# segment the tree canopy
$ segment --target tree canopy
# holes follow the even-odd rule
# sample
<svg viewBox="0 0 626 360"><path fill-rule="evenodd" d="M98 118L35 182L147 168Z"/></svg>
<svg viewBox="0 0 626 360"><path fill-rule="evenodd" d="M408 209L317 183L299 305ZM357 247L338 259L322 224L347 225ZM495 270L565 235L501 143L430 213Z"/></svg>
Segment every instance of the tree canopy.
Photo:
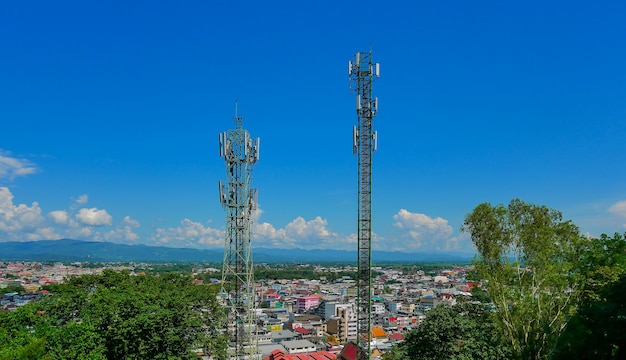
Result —
<svg viewBox="0 0 626 360"><path fill-rule="evenodd" d="M52 295L45 298L42 302L29 304L11 313L0 313L0 359L195 359L194 349L203 349L217 353L223 352L227 343L219 336L206 337L210 333L216 333L215 325L222 312L215 299L215 290L208 287L195 285L190 277L173 274L158 276L132 276L128 273L105 270L102 275L85 275L70 279L67 283L50 287Z"/></svg>
<svg viewBox="0 0 626 360"><path fill-rule="evenodd" d="M555 360L576 358L595 359L626 359L626 301L626 236L616 233L613 237L603 234L599 239L590 239L586 250L579 263L580 270L584 275L583 289L581 293L580 308L568 323L557 343L553 356Z"/></svg>
<svg viewBox="0 0 626 360"><path fill-rule="evenodd" d="M477 206L465 219L463 230L469 232L479 254L475 267L480 277L485 280L485 290L495 306L496 322L513 351L513 359L547 359L570 316L575 312L581 288L582 278L577 263L587 240L579 232L578 228L570 221L563 221L561 213L543 206L529 204L515 198L507 206L484 203Z"/></svg>
<svg viewBox="0 0 626 360"><path fill-rule="evenodd" d="M0 288L0 295L2 295L12 293L18 293L23 292L24 288L20 285L11 285L4 288Z"/></svg>
<svg viewBox="0 0 626 360"><path fill-rule="evenodd" d="M443 306L438 306L428 312L425 320L416 330L407 334L404 342L401 343L385 356L385 360L415 359L434 360L504 360L510 358L510 350L499 340L499 334L494 324L492 315L484 305L465 303L453 307Z"/></svg>

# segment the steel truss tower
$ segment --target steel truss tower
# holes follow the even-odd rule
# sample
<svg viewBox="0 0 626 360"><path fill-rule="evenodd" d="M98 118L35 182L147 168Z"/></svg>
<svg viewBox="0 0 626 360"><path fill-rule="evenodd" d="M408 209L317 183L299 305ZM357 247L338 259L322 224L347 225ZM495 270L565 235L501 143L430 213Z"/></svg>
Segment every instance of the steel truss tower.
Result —
<svg viewBox="0 0 626 360"><path fill-rule="evenodd" d="M235 351L229 351L229 357L239 359L253 359L257 358L258 349L254 311L255 299L251 239L252 212L257 208L257 189L250 187L251 177L253 166L259 158L259 139L251 139L249 132L242 127L243 117L239 117L235 110L235 128L219 134L220 155L226 162L227 184L219 183L220 202L226 211L226 225L224 258L222 276L222 295L228 307L228 315L226 327L231 345Z"/></svg>
<svg viewBox="0 0 626 360"><path fill-rule="evenodd" d="M371 352L370 344L371 324L371 301L372 291L371 272L372 218L371 214L372 184L372 156L377 147L377 132L373 132L373 119L378 109L378 99L374 97L372 87L374 78L379 76L379 64L373 62L371 51L356 53L353 60L349 62L349 72L351 83L351 89L356 93L356 110L358 117L358 125L353 128L353 151L358 157L358 263L357 286L357 345L359 349L359 359L369 359Z"/></svg>

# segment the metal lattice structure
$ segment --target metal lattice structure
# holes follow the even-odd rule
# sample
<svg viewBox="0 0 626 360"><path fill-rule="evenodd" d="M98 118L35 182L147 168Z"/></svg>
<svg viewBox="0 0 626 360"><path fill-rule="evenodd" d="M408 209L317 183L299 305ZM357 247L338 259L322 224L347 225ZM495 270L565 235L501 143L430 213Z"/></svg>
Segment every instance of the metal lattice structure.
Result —
<svg viewBox="0 0 626 360"><path fill-rule="evenodd" d="M349 72L351 83L351 89L356 95L356 110L358 117L358 125L353 128L353 151L358 157L358 264L357 287L357 345L359 349L359 359L369 359L371 352L370 344L371 322L371 297L372 291L371 272L372 254L371 250L372 240L372 218L371 214L372 204L372 156L377 147L377 132L373 131L373 119L378 109L378 99L374 97L372 87L374 79L379 76L379 64L373 62L371 51L356 53L353 60L349 62Z"/></svg>
<svg viewBox="0 0 626 360"><path fill-rule="evenodd" d="M227 179L226 185L219 182L220 201L226 212L226 225L224 258L222 276L222 296L228 308L228 314L226 327L231 347L228 357L239 359L257 359L258 349L254 311L255 303L254 280L251 241L252 212L257 208L257 189L250 187L253 166L259 158L259 139L251 139L249 132L242 127L243 117L239 117L236 110L234 118L235 128L219 134L220 156L225 160Z"/></svg>

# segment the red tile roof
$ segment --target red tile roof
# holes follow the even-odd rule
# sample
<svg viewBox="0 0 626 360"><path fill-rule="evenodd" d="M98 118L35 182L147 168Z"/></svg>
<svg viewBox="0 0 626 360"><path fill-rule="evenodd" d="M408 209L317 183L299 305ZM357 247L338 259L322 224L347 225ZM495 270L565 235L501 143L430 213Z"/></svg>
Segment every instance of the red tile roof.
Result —
<svg viewBox="0 0 626 360"><path fill-rule="evenodd" d="M357 346L353 343L349 343L345 345L343 349L339 355L339 359L348 360L357 360L358 350Z"/></svg>
<svg viewBox="0 0 626 360"><path fill-rule="evenodd" d="M335 360L337 356L327 351L322 351L313 353L299 354L287 354L281 350L275 350L267 357L263 360Z"/></svg>
<svg viewBox="0 0 626 360"><path fill-rule="evenodd" d="M293 330L301 334L309 334L313 332L311 330L300 327L297 328Z"/></svg>

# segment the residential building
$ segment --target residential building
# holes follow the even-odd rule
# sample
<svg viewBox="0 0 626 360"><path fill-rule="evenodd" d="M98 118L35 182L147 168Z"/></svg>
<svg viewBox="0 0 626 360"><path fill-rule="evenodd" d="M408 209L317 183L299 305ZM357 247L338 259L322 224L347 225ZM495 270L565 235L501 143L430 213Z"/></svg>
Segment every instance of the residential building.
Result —
<svg viewBox="0 0 626 360"><path fill-rule="evenodd" d="M371 313L374 314L385 314L386 310L386 308L384 304L380 303L373 303L371 307Z"/></svg>
<svg viewBox="0 0 626 360"><path fill-rule="evenodd" d="M271 334L274 343L281 343L285 341L297 340L300 336L298 334L288 330L283 330L279 331L272 331Z"/></svg>
<svg viewBox="0 0 626 360"><path fill-rule="evenodd" d="M317 351L315 344L307 340L293 340L289 341L283 341L279 343L286 349L289 354L297 354L315 352Z"/></svg>
<svg viewBox="0 0 626 360"><path fill-rule="evenodd" d="M319 300L320 300L318 296L306 296L297 298L296 299L295 313L303 313L310 309L319 305Z"/></svg>
<svg viewBox="0 0 626 360"><path fill-rule="evenodd" d="M337 315L328 320L327 325L327 332L337 337L341 343L344 343L351 340L355 340L357 337L357 316L353 307L347 307L345 308L341 308L337 310Z"/></svg>

